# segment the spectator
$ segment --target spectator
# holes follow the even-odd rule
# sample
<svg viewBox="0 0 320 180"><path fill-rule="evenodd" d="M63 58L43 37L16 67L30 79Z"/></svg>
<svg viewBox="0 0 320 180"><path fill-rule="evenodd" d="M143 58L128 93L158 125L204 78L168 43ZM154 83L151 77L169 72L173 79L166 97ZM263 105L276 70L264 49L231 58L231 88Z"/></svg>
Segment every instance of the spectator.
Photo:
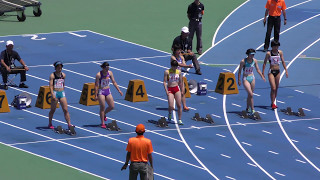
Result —
<svg viewBox="0 0 320 180"><path fill-rule="evenodd" d="M20 83L19 88L27 88L29 87L23 83L26 81L26 71L30 70L29 69L23 60L22 60L17 52L13 50L14 45L13 41L10 40L6 42L6 50L2 51L0 55L1 63L1 71L4 84L4 89L7 90L8 88L8 82L7 84L8 78L8 74L20 74ZM16 66L14 62L16 61L14 60L18 60L22 66Z"/></svg>
<svg viewBox="0 0 320 180"><path fill-rule="evenodd" d="M264 50L262 51L266 52L268 50L270 42L270 38L272 29L274 28L274 41L278 42L279 40L280 28L281 24L281 20L280 16L282 11L284 19L284 24L285 26L287 22L286 13L286 5L284 0L268 0L265 7L266 8L264 20L263 19L264 26L266 23L266 18L269 14L267 25L267 29L264 46Z"/></svg>
<svg viewBox="0 0 320 180"><path fill-rule="evenodd" d="M190 33L189 35L190 39L190 43L192 43L194 34L196 31L197 40L197 44L196 49L199 55L203 54L202 53L202 37L201 39L202 33L202 17L204 14L204 5L198 0L194 0L194 2L189 5L187 13L189 21L189 27Z"/></svg>
<svg viewBox="0 0 320 180"><path fill-rule="evenodd" d="M188 34L189 36L189 31L188 27L183 27L181 30L181 35L177 36L174 40L171 48L173 52L173 50L176 45L180 45L182 47L182 51L181 52L184 57L185 61L192 60L194 66L196 71L196 74L200 75L202 74L200 70L200 66L196 56L192 51L192 45L189 39Z"/></svg>
<svg viewBox="0 0 320 180"><path fill-rule="evenodd" d="M121 170L125 170L127 168L129 160L131 161L130 166L129 180L137 180L137 179L138 174L140 174L140 179L143 180L151 179L151 177L148 177L148 165L148 161L149 161L152 168L153 168L153 162L152 155L153 149L152 145L151 140L144 137L143 135L145 131L145 126L142 124L140 124L136 126L136 130L137 136L129 139L126 150L128 151L126 157L126 161Z"/></svg>

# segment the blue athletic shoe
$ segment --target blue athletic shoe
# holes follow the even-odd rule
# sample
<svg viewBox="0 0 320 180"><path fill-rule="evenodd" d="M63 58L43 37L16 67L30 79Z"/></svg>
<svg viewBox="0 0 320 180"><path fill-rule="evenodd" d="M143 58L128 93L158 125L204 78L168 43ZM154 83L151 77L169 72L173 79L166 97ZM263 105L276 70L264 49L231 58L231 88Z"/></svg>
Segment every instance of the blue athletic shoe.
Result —
<svg viewBox="0 0 320 180"><path fill-rule="evenodd" d="M172 114L170 112L168 115L168 119L167 123L172 123Z"/></svg>

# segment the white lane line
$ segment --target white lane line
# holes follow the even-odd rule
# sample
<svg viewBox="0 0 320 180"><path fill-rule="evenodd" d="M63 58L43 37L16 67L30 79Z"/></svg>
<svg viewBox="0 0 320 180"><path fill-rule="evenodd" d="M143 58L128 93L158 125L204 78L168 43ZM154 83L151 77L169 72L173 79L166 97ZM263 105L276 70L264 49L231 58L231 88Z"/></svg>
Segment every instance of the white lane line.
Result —
<svg viewBox="0 0 320 180"><path fill-rule="evenodd" d="M87 37L87 35L82 35L72 32L68 32L69 34L79 37L84 38L82 37Z"/></svg>
<svg viewBox="0 0 320 180"><path fill-rule="evenodd" d="M153 50L167 54L171 54L170 53L160 50L156 49L146 46L135 43L128 41L117 38L107 35L96 32L90 30L86 30L86 31L96 34L106 37L107 37L117 40L124 42L126 42L130 44L136 45L142 47Z"/></svg>
<svg viewBox="0 0 320 180"><path fill-rule="evenodd" d="M263 130L261 131L268 134L272 134L272 133L268 131Z"/></svg>
<svg viewBox="0 0 320 180"><path fill-rule="evenodd" d="M207 79L203 79L210 82L212 82L214 81Z"/></svg>
<svg viewBox="0 0 320 180"><path fill-rule="evenodd" d="M223 154L219 154L222 156L227 158L231 158L231 157Z"/></svg>
<svg viewBox="0 0 320 180"><path fill-rule="evenodd" d="M210 114L213 116L219 118L221 118L221 116L213 114Z"/></svg>
<svg viewBox="0 0 320 180"><path fill-rule="evenodd" d="M189 128L200 129L202 129L200 127L192 126Z"/></svg>
<svg viewBox="0 0 320 180"><path fill-rule="evenodd" d="M274 173L276 174L284 177L285 175L281 173L277 172Z"/></svg>
<svg viewBox="0 0 320 180"><path fill-rule="evenodd" d="M277 119L277 121L283 133L289 142L302 157L312 166L319 172L320 172L320 169L311 161L301 152L293 142L299 142L290 138L284 128L280 119L278 115L278 111L274 111ZM319 38L304 49L298 54L297 55L297 56L293 58L287 66L287 70L291 65L298 57L315 44L319 41L320 41L320 38ZM280 82L284 75L284 72L283 71L280 77ZM314 18L318 16L320 16L320 14L317 15L312 17L307 20ZM306 19L305 21L307 21Z"/></svg>
<svg viewBox="0 0 320 180"><path fill-rule="evenodd" d="M261 114L265 115L266 113L259 111L255 111Z"/></svg>
<svg viewBox="0 0 320 180"><path fill-rule="evenodd" d="M215 99L216 101L217 98L210 96L206 96L212 99Z"/></svg>
<svg viewBox="0 0 320 180"><path fill-rule="evenodd" d="M219 134L215 134L218 136L225 138L226 136Z"/></svg>
<svg viewBox="0 0 320 180"><path fill-rule="evenodd" d="M285 102L278 100L277 101L278 103L285 104Z"/></svg>
<svg viewBox="0 0 320 180"><path fill-rule="evenodd" d="M229 176L224 176L227 178L232 180L236 180L236 179Z"/></svg>
<svg viewBox="0 0 320 180"><path fill-rule="evenodd" d="M53 159L51 159L47 157L31 152L24 149L19 148L14 146L9 145L2 142L0 142L0 144L2 144L9 147L17 150L22 151L35 156L51 161L65 166L68 167L72 168L79 171L89 174L102 179L109 180L109 179L100 176L84 170L82 169L77 168L73 166L63 163Z"/></svg>
<svg viewBox="0 0 320 180"><path fill-rule="evenodd" d="M238 122L235 122L239 125L246 126L246 124Z"/></svg>
<svg viewBox="0 0 320 180"><path fill-rule="evenodd" d="M183 135L182 134L178 124L179 123L175 123L175 126L178 133L181 139L188 150L191 154L202 167L202 169L203 169L208 172L211 176L217 180L220 179L208 169L197 156L190 147L186 141ZM177 122L176 112L174 110L173 112L173 120L176 122ZM174 99L174 106L176 106L176 103Z"/></svg>
<svg viewBox="0 0 320 180"><path fill-rule="evenodd" d="M285 33L290 30L304 23L305 22L306 22L314 18L315 18L320 15L319 13L318 15L316 15L305 20L299 23L298 23L291 27L281 32L280 34L281 36L284 32ZM264 44L264 43L260 45L257 49L260 49ZM304 3L312 1L313 0L311 0L303 2ZM273 39L275 38L271 38L271 40ZM300 4L302 4L301 2ZM288 7L287 9L289 9Z"/></svg>
<svg viewBox="0 0 320 180"><path fill-rule="evenodd" d="M311 110L306 108L302 108L302 109L310 112Z"/></svg>
<svg viewBox="0 0 320 180"><path fill-rule="evenodd" d="M318 129L312 127L308 127L308 128L313 130L318 131Z"/></svg>
<svg viewBox="0 0 320 180"><path fill-rule="evenodd" d="M93 134L99 135L106 138L119 142L125 144L127 144L127 142L111 137L108 135L101 134L94 131L89 130L78 126L77 129L80 129ZM154 151L155 154L171 159L188 165L204 170L204 168L198 166L187 162L170 156ZM48 117L44 115L39 114L28 110L22 110L24 111L38 116L42 117L46 119L48 119ZM53 121L58 122L62 124L67 124L66 122L55 119L53 119ZM84 110L82 111L98 116L100 115ZM119 122L121 121L112 118L108 118L111 120L117 120L115 121ZM146 129L146 133L147 132L153 133L153 131L149 130ZM71 108L75 108L72 106L70 106ZM179 142L182 140L178 140ZM78 109L80 109L79 107ZM161 135L160 133L159 135ZM169 138L171 138L170 136ZM173 137L172 139L174 139ZM69 107L69 104L68 106Z"/></svg>
<svg viewBox="0 0 320 180"><path fill-rule="evenodd" d="M295 91L303 94L305 92L298 90L293 90Z"/></svg>
<svg viewBox="0 0 320 180"><path fill-rule="evenodd" d="M224 95L223 96L223 111L226 123L231 134L233 138L238 145L244 153L254 164L258 166L258 168L262 171L268 176L272 179L275 180L275 178L270 174L261 166L257 163L243 147L239 141L234 133L232 128L231 127L227 114L226 107L226 97L228 96ZM234 73L236 72L239 67L238 65Z"/></svg>
<svg viewBox="0 0 320 180"><path fill-rule="evenodd" d="M233 103L231 104L234 106L241 107L243 106Z"/></svg>
<svg viewBox="0 0 320 180"><path fill-rule="evenodd" d="M222 70L226 71L231 72L231 70L225 69Z"/></svg>
<svg viewBox="0 0 320 180"><path fill-rule="evenodd" d="M200 146L195 145L195 147L196 147L200 149L206 149Z"/></svg>
<svg viewBox="0 0 320 180"><path fill-rule="evenodd" d="M306 164L305 163L307 162L297 159L296 160L298 162Z"/></svg>
<svg viewBox="0 0 320 180"><path fill-rule="evenodd" d="M85 139L90 138L103 137L100 135L97 135L93 136L87 136L83 137L71 138L67 138L59 139L49 140L37 141L33 141L21 143L7 144L11 146L21 145L30 144L41 143L50 142L58 140L63 141L70 140Z"/></svg>
<svg viewBox="0 0 320 180"><path fill-rule="evenodd" d="M254 93L252 94L259 97L261 96L261 95Z"/></svg>
<svg viewBox="0 0 320 180"><path fill-rule="evenodd" d="M235 10L236 10L247 3L248 2L251 0L248 0L242 4L236 9L229 14L223 21L219 26L215 33L212 41L212 45L208 50L204 52L201 56L203 55L217 45L222 42L226 39L243 30L244 29L245 29L250 26L259 22L264 19L262 18L261 18L241 28L236 31L235 31L222 39L216 43L215 42L216 36L222 25L233 12L234 14ZM313 0L308 0L303 2L302 2L292 6L288 7L287 6L287 10L292 8L303 4L309 2ZM259 49L263 46L260 47L256 49Z"/></svg>
<svg viewBox="0 0 320 180"><path fill-rule="evenodd" d="M139 58L135 58L135 60L149 64L159 67L163 68L164 69L169 69L169 67L162 66L157 64L153 63L143 60L142 60Z"/></svg>
<svg viewBox="0 0 320 180"><path fill-rule="evenodd" d="M245 142L240 142L243 144L248 145L246 146L251 146L253 145Z"/></svg>
<svg viewBox="0 0 320 180"><path fill-rule="evenodd" d="M246 163L249 165L254 167L258 167L255 165L250 163Z"/></svg>
<svg viewBox="0 0 320 180"><path fill-rule="evenodd" d="M270 153L278 155L279 153L272 151L267 151Z"/></svg>

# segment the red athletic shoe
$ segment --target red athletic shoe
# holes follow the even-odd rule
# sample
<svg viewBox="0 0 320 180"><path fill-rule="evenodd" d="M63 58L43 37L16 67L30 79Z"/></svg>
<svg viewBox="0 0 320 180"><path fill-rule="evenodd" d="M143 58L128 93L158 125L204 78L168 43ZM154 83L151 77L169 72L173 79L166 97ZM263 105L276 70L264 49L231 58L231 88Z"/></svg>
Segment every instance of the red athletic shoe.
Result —
<svg viewBox="0 0 320 180"><path fill-rule="evenodd" d="M54 126L52 125L48 125L49 130L50 129L54 129Z"/></svg>
<svg viewBox="0 0 320 180"><path fill-rule="evenodd" d="M101 127L102 128L106 129L106 125L104 124L102 124Z"/></svg>
<svg viewBox="0 0 320 180"><path fill-rule="evenodd" d="M275 109L279 107L274 104L271 105L272 109Z"/></svg>
<svg viewBox="0 0 320 180"><path fill-rule="evenodd" d="M107 121L107 117L105 115L104 121Z"/></svg>
<svg viewBox="0 0 320 180"><path fill-rule="evenodd" d="M190 109L188 107L184 107L183 110L185 112L189 111Z"/></svg>

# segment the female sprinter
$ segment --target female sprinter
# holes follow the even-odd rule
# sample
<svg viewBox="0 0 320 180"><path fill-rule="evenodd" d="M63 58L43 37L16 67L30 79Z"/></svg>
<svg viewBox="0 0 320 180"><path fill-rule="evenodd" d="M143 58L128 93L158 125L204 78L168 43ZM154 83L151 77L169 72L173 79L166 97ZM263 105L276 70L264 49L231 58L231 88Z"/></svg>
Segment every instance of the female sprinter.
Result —
<svg viewBox="0 0 320 180"><path fill-rule="evenodd" d="M104 62L101 66L102 70L96 74L95 87L95 100L98 100L100 105L100 114L101 124L101 128L106 128L105 121L107 120L106 115L109 112L113 109L114 109L114 102L110 89L110 79L122 97L123 94L119 88L114 78L113 74L109 69L109 64L108 62ZM108 106L105 110L105 102L107 102Z"/></svg>
<svg viewBox="0 0 320 180"><path fill-rule="evenodd" d="M239 69L238 78L238 83L240 87L241 85L241 73L243 69L243 84L248 94L247 99L247 104L246 109L247 113L249 113L253 115L255 111L254 108L253 93L255 86L255 78L253 73L253 69L256 68L256 70L263 80L266 81L260 70L256 59L254 59L255 51L254 49L249 49L246 51L247 57L242 60L241 60Z"/></svg>
<svg viewBox="0 0 320 180"><path fill-rule="evenodd" d="M171 113L174 109L174 100L176 100L176 104L178 109L178 119L179 117L178 123L179 125L183 125L183 123L181 119L182 115L181 97L184 92L184 88L183 81L181 73L181 71L177 69L178 67L178 62L176 61L171 61L171 67L170 69L165 71L164 74L164 79L163 84L168 98L168 102L169 108L168 107L169 112L168 117L168 121L171 121L172 115Z"/></svg>
<svg viewBox="0 0 320 180"><path fill-rule="evenodd" d="M187 68L191 68L193 67L192 64L188 65L186 65L184 57L181 55L181 51L182 49L180 44L175 44L177 45L174 45L173 49L173 53L171 57L171 62L173 61L177 61L178 63L178 67L177 69L181 71L182 67ZM186 104L186 99L184 94L182 94L182 98L181 96L183 107L183 111L189 111L189 109Z"/></svg>
<svg viewBox="0 0 320 180"><path fill-rule="evenodd" d="M278 86L279 88L280 76L280 63L282 63L283 67L285 70L286 74L286 78L288 78L288 73L282 51L278 49L280 45L280 42L274 41L272 41L271 44L272 50L269 52L267 52L265 57L263 67L262 74L264 77L264 72L266 65L266 64L269 59L270 67L270 68L268 72L268 77L271 88L270 99L271 97L271 108L276 110L277 106L275 103L275 100L277 96Z"/></svg>
<svg viewBox="0 0 320 180"><path fill-rule="evenodd" d="M53 64L56 70L50 75L49 82L49 86L51 94L51 109L49 113L49 123L48 128L53 129L55 128L52 124L52 120L54 112L55 112L58 101L59 101L61 106L63 110L65 119L68 125L68 129L71 125L70 120L70 116L67 107L67 101L64 90L66 74L62 72L63 63L61 61L57 61Z"/></svg>

